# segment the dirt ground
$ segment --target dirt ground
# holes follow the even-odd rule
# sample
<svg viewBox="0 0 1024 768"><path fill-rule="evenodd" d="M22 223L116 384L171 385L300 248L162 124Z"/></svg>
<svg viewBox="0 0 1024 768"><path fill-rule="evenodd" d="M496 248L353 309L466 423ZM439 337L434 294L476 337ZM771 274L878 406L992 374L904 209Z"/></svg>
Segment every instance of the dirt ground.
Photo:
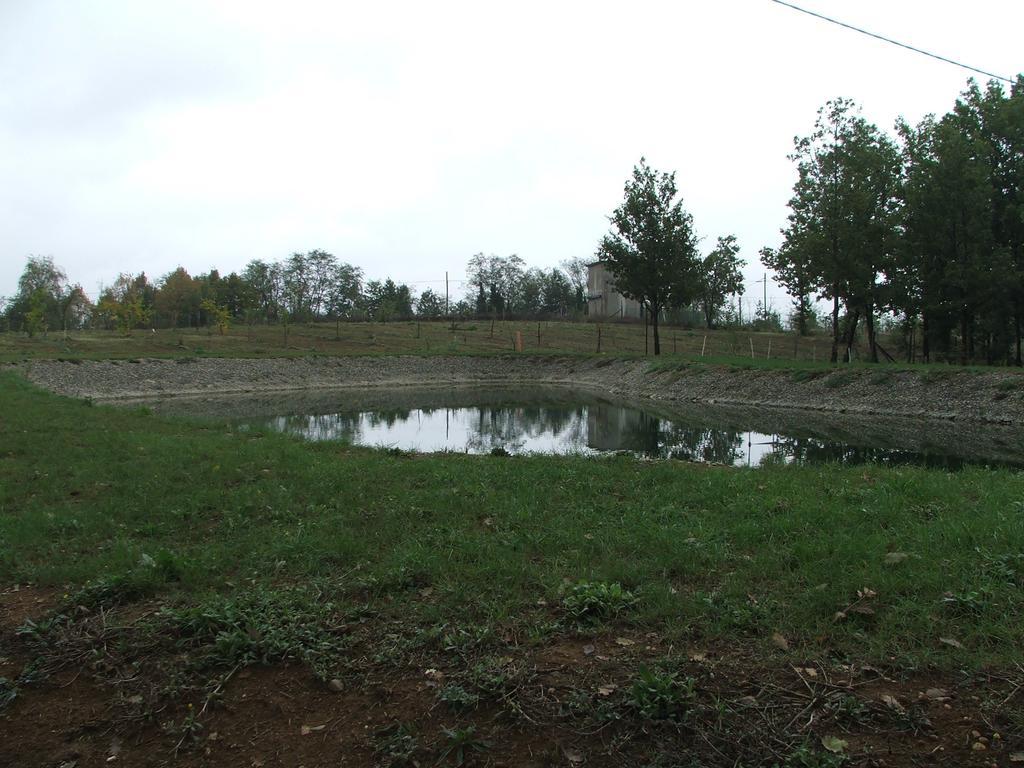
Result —
<svg viewBox="0 0 1024 768"><path fill-rule="evenodd" d="M514 686L461 710L439 700L439 689L462 673L458 661L427 667L420 663L378 664L369 651L378 628L368 627L356 646L366 653L361 674L324 683L299 664L237 668L212 696L128 695L141 689L129 669L114 677L97 674L85 663L18 686L16 698L0 711L0 766L15 768L87 768L93 766L218 766L245 768L344 766L660 766L736 765L823 766L1009 766L1024 762L1024 741L1006 714L1024 694L1012 675L976 674L951 676L917 673L898 676L889 670L810 659L796 664L788 653L759 659L741 647L670 649L653 633L627 632L564 635L533 644L510 637L502 663L517 670ZM627 700L638 665L668 655L679 658L682 672L696 681L698 693L692 716L660 721L631 714ZM0 676L14 682L31 666L32 656L16 628L44 616L60 597L51 590L23 587L0 592ZM111 615L109 621L131 622L131 614Z"/></svg>

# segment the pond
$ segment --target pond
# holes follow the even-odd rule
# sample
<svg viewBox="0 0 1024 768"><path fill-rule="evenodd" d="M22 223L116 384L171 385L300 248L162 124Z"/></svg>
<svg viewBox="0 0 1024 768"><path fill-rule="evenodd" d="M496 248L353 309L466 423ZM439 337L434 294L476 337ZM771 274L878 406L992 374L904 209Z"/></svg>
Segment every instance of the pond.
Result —
<svg viewBox="0 0 1024 768"><path fill-rule="evenodd" d="M346 391L342 390L196 398L171 398L141 403L158 412L221 422L240 430L274 430L310 440L337 440L348 444L427 452L579 454L592 455L623 451L643 456L742 466L759 466L771 463L857 463L914 464L955 469L972 464L1024 467L1024 435L1016 428L915 419L884 419L769 409L734 408L688 403L624 402L561 388L451 388Z"/></svg>

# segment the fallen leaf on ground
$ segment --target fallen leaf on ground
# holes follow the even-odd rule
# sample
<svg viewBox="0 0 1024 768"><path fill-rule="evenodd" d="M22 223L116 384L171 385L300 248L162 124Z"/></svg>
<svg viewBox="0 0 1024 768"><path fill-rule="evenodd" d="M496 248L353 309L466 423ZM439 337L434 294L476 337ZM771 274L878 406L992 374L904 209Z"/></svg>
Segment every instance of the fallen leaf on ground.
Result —
<svg viewBox="0 0 1024 768"><path fill-rule="evenodd" d="M585 656L589 656L593 654L596 650L594 644L588 644L584 645L582 651Z"/></svg>
<svg viewBox="0 0 1024 768"><path fill-rule="evenodd" d="M617 684L607 684L598 687L598 695L605 697L609 696L614 693L617 688Z"/></svg>
<svg viewBox="0 0 1024 768"><path fill-rule="evenodd" d="M848 742L835 736L828 735L821 738L822 746L827 750L835 754L841 754L848 746Z"/></svg>
<svg viewBox="0 0 1024 768"><path fill-rule="evenodd" d="M573 748L563 748L563 753L568 761L573 764L580 764L584 762L584 756L582 752Z"/></svg>
<svg viewBox="0 0 1024 768"><path fill-rule="evenodd" d="M903 712L904 708L897 698L889 694L880 695L880 701L892 710L899 712Z"/></svg>
<svg viewBox="0 0 1024 768"><path fill-rule="evenodd" d="M1016 752L1010 754L1009 758L1010 762L1015 763L1024 763L1024 752Z"/></svg>
<svg viewBox="0 0 1024 768"><path fill-rule="evenodd" d="M895 565L900 563L907 559L908 555L903 552L891 552L885 555L884 562L888 565Z"/></svg>
<svg viewBox="0 0 1024 768"><path fill-rule="evenodd" d="M940 638L939 642L957 649L961 649L964 647L962 643L955 639L951 638Z"/></svg>
<svg viewBox="0 0 1024 768"><path fill-rule="evenodd" d="M615 643L620 646L627 647L635 645L635 641L623 637L619 637L615 639Z"/></svg>
<svg viewBox="0 0 1024 768"><path fill-rule="evenodd" d="M301 735L305 736L311 733L316 732L322 731L327 727L324 725L314 726L302 725L300 731Z"/></svg>
<svg viewBox="0 0 1024 768"><path fill-rule="evenodd" d="M771 640L774 645L781 650L785 651L789 651L789 642L781 633L776 632L771 636Z"/></svg>
<svg viewBox="0 0 1024 768"><path fill-rule="evenodd" d="M948 693L945 689L937 688L930 688L925 693L926 697L931 700L942 701L946 700L950 697Z"/></svg>

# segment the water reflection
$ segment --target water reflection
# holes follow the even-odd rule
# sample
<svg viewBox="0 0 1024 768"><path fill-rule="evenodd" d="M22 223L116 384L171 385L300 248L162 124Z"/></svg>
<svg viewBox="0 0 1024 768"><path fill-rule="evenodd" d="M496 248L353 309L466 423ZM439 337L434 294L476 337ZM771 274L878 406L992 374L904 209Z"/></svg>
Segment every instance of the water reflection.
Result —
<svg viewBox="0 0 1024 768"><path fill-rule="evenodd" d="M642 406L618 404L591 397L566 398L549 395L550 402L508 403L500 399L482 405L364 408L360 410L294 414L242 420L248 428L268 428L312 440L339 440L349 444L392 447L425 452L450 451L483 454L500 448L512 453L587 454L625 451L645 456L721 464L755 466L771 463L857 463L918 464L954 469L970 463L1024 464L1019 444L1015 455L1007 451L998 461L983 461L968 455L958 455L948 443L940 449L926 443L910 446L900 443L899 436L907 430L893 429L894 439L853 439L837 426L835 434L786 434L736 427L720 414L710 419L707 409L673 414L656 413Z"/></svg>
<svg viewBox="0 0 1024 768"><path fill-rule="evenodd" d="M484 388L436 387L359 390L308 391L136 401L160 412L220 422L248 429L272 429L313 440L338 440L357 445L398 447L406 450L487 453L499 447L513 453L593 454L626 451L645 456L734 465L760 466L771 463L847 463L919 464L954 469L973 464L1024 466L1024 431L1011 427L959 421L926 420L662 401L622 402L591 393L548 387Z"/></svg>

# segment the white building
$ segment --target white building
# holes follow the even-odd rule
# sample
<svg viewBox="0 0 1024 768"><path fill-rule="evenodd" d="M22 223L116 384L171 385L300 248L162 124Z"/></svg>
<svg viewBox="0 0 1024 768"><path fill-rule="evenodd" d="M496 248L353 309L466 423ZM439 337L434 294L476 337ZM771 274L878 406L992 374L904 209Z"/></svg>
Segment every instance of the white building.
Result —
<svg viewBox="0 0 1024 768"><path fill-rule="evenodd" d="M615 289L613 275L602 262L598 261L588 264L588 315L593 318L610 319L643 319L643 307L638 301L626 298Z"/></svg>

